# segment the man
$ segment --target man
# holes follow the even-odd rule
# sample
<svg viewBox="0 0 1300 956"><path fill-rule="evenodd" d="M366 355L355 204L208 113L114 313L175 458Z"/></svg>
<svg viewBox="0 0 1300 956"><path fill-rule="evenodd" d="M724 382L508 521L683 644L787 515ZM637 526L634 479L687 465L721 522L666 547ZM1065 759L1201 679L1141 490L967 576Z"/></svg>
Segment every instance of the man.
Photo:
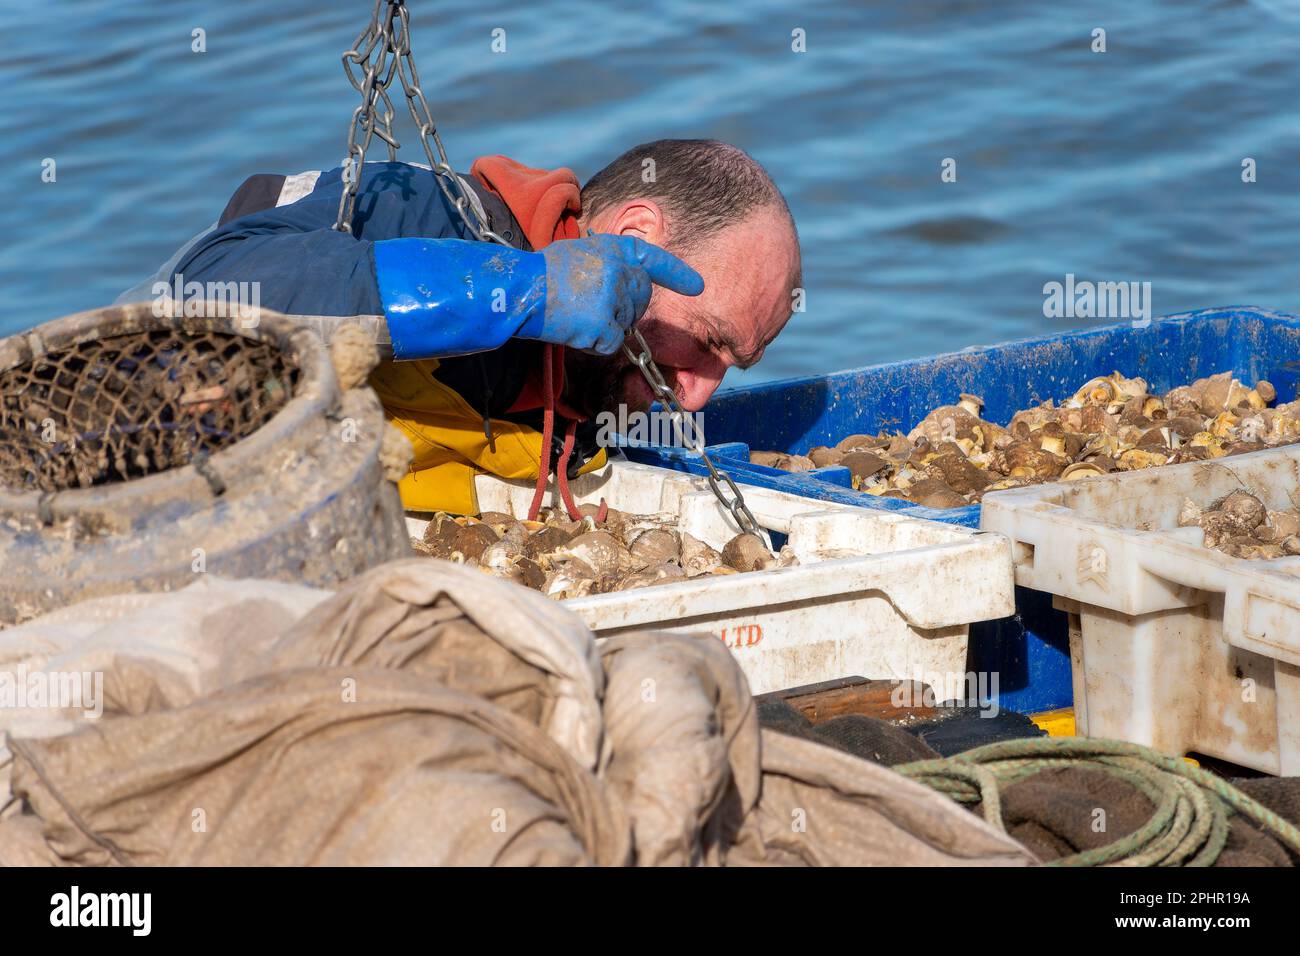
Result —
<svg viewBox="0 0 1300 956"><path fill-rule="evenodd" d="M480 472L544 482L553 450L545 436L554 430L560 480L604 464L604 452L591 446L592 429L575 425L623 402L632 410L648 410L653 394L619 349L627 331L637 322L659 367L688 412L701 409L731 367L752 366L788 320L801 269L796 230L784 198L761 167L741 150L713 140L661 140L633 148L595 175L581 190L570 170L535 171L501 156L480 158L462 181L492 230L512 246L475 242L427 168L398 163L367 163L359 184L351 234L333 230L342 188L341 171L251 178L233 196L217 227L183 251L170 272L188 282L258 282L261 305L294 315L384 315L395 355L370 378L392 422L411 439L415 453L410 473L400 484L404 505L413 510L477 511L472 478Z"/></svg>

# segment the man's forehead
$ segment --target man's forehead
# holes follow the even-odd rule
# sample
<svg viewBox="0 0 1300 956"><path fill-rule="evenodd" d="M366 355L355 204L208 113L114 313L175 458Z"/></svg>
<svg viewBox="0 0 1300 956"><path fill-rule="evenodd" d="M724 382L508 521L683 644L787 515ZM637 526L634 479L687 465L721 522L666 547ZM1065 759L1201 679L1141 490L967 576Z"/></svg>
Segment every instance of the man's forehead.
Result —
<svg viewBox="0 0 1300 956"><path fill-rule="evenodd" d="M764 266L785 266L798 257L798 242L792 223L787 215L773 208L764 208L740 221L722 228L709 239L706 247L724 261L724 267L733 270L746 270Z"/></svg>
<svg viewBox="0 0 1300 956"><path fill-rule="evenodd" d="M705 293L689 305L696 325L708 331L716 345L726 346L740 366L752 364L788 321L793 307L793 287L799 283L801 268L797 238L787 215L778 209L766 209L722 229L706 243L696 264L706 279Z"/></svg>
<svg viewBox="0 0 1300 956"><path fill-rule="evenodd" d="M800 273L800 258L797 237L788 218L772 211L752 216L733 226L722 229L706 246L706 256L712 259L718 275L756 298L777 294L788 297L791 285Z"/></svg>
<svg viewBox="0 0 1300 956"><path fill-rule="evenodd" d="M738 358L755 358L783 327L790 317L793 305L793 287L798 280L798 272L782 263L769 271L758 268L744 279L721 283L709 304L710 326L723 336Z"/></svg>

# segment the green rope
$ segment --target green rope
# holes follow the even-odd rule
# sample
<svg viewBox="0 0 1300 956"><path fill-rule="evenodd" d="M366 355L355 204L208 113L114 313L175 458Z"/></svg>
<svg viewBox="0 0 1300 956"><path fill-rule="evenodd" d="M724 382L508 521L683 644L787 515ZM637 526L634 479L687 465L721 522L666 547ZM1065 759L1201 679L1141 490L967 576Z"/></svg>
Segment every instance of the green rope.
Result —
<svg viewBox="0 0 1300 956"><path fill-rule="evenodd" d="M981 803L985 821L1005 833L999 792L1019 781L1051 768L1078 767L1104 772L1133 786L1156 807L1150 819L1135 831L1111 843L1049 862L1056 866L1213 866L1227 842L1231 814L1244 815L1299 854L1300 829L1222 779L1185 761L1130 742L1073 738L1033 738L992 743L951 757L905 764L891 768L963 804Z"/></svg>

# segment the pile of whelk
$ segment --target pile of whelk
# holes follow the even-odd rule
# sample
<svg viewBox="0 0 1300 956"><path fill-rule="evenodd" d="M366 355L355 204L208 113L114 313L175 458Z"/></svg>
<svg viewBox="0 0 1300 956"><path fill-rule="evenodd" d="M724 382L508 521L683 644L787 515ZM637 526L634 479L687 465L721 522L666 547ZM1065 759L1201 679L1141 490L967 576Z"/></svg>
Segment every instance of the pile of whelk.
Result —
<svg viewBox="0 0 1300 956"><path fill-rule="evenodd" d="M1060 406L1051 401L1017 412L1005 428L981 418L984 402L977 396L962 393L957 404L937 407L907 434L850 435L833 447L817 446L805 456L755 450L750 461L796 473L835 464L849 468L854 489L937 508L953 508L979 502L985 493L1044 482L1065 481L1255 451L1300 440L1300 401L1270 408L1277 392L1267 380L1248 388L1226 371L1154 396L1143 378L1127 378L1117 372L1090 380Z"/></svg>
<svg viewBox="0 0 1300 956"><path fill-rule="evenodd" d="M719 551L692 535L675 527L679 520L677 514L634 514L605 507L582 505L582 520L570 520L563 511L544 509L537 520L519 519L501 512L485 512L475 517L435 514L420 538L411 538L412 548L418 553L469 565L560 599L627 590L677 581L794 566L798 561L788 547L773 555L759 536L743 533L735 536Z"/></svg>
<svg viewBox="0 0 1300 956"><path fill-rule="evenodd" d="M1269 510L1260 499L1245 490L1231 492L1204 510L1190 499L1185 499L1178 517L1179 527L1200 527L1203 532L1203 546L1224 552L1233 557L1248 559L1271 559L1300 555L1300 510Z"/></svg>

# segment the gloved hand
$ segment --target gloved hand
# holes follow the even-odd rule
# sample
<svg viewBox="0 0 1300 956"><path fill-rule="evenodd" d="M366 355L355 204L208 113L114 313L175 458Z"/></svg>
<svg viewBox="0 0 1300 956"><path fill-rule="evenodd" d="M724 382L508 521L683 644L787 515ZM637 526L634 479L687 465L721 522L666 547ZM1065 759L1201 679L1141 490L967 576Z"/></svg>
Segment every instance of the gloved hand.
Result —
<svg viewBox="0 0 1300 956"><path fill-rule="evenodd" d="M635 238L602 235L556 242L533 254L491 243L409 238L374 242L375 275L397 359L445 357L495 349L513 336L610 354L617 350L630 327L646 310L654 283L690 296L703 292L703 280L693 269L660 248Z"/></svg>
<svg viewBox="0 0 1300 956"><path fill-rule="evenodd" d="M634 237L597 235L582 239L554 242L540 251L546 262L546 299L542 324L536 339L610 355L617 350L634 323L642 316L651 298L653 283L685 295L700 295L704 289L703 280L695 270L665 250Z"/></svg>

